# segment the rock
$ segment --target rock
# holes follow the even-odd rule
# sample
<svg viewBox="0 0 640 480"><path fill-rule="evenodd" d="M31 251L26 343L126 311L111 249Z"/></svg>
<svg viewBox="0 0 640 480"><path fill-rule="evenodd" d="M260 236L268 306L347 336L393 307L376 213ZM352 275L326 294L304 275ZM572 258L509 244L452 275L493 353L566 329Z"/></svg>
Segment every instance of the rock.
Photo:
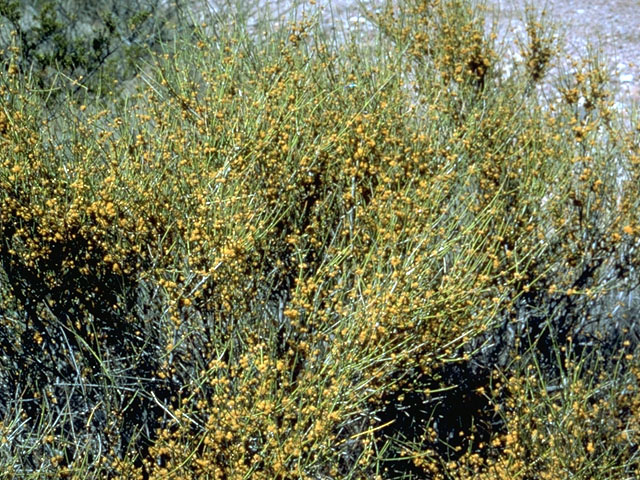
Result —
<svg viewBox="0 0 640 480"><path fill-rule="evenodd" d="M629 83L633 82L634 76L633 78L633 74L622 74L621 76L620 74L619 81L622 83Z"/></svg>

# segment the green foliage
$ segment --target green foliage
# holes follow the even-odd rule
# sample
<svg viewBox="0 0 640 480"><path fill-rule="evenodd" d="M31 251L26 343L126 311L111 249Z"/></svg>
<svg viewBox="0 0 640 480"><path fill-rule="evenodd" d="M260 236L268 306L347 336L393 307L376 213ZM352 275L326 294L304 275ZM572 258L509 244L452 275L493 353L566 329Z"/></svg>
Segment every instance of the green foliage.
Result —
<svg viewBox="0 0 640 480"><path fill-rule="evenodd" d="M69 95L104 94L113 88L113 83L131 80L138 72L139 66L149 52L172 35L175 30L186 27L193 18L181 14L180 5L168 8L158 0L149 0L93 2L81 0L55 1L17 1L3 0L0 4L0 46L6 55L13 57L17 67L25 77L30 76L32 88L40 90L48 102L64 102Z"/></svg>

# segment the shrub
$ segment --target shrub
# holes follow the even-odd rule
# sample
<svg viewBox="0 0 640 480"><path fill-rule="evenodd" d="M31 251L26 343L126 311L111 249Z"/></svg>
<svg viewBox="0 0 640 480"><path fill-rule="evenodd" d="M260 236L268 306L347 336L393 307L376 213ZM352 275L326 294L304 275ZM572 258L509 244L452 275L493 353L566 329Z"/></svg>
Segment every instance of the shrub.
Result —
<svg viewBox="0 0 640 480"><path fill-rule="evenodd" d="M137 76L135 93L102 92L83 103L68 101L59 117L50 119L35 79L21 71L19 49L6 60L0 123L0 320L2 324L2 469L27 478L55 476L103 478L449 478L547 475L559 471L601 479L638 469L633 408L637 404L635 338L624 338L614 299L633 299L638 277L638 134L611 111L599 66L593 61L559 83L560 103L543 104L530 84L543 79L544 67L531 72L529 57L508 81L501 80L494 36L485 32L482 11L460 0L402 2L368 14L380 34L371 39L356 36L334 43L314 12L276 28L265 20L250 27L238 17L212 17L159 44ZM623 424L627 441L609 449L604 438ZM574 107L573 89L590 105L585 116ZM552 416L582 412L571 425ZM564 456L580 443L587 457Z"/></svg>
<svg viewBox="0 0 640 480"><path fill-rule="evenodd" d="M101 95L113 89L115 84L130 82L150 50L156 49L178 31L188 29L193 17L187 13L187 5L183 2L173 2L173 8L157 0L137 0L130 2L111 0L104 2L38 0L27 2L4 0L0 4L0 47L4 59L25 78L29 78L30 88L34 91L39 91L54 115L68 97L83 98L89 95Z"/></svg>

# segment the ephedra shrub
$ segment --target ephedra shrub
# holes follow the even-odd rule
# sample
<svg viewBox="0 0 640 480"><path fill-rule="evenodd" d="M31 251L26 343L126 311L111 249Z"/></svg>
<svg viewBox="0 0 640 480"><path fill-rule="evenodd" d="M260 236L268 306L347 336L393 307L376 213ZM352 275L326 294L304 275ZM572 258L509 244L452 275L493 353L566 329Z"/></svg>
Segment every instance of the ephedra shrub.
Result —
<svg viewBox="0 0 640 480"><path fill-rule="evenodd" d="M571 345L585 344L586 324L614 312L607 300L636 280L638 233L638 132L619 123L600 94L586 117L577 117L570 102L546 107L533 95L532 78L524 67L507 81L499 80L497 46L479 11L463 1L391 3L375 15L368 33L334 42L313 10L292 22L244 21L213 17L170 42L140 69L137 92L117 102L107 94L84 104L69 102L62 118L50 123L40 94L14 64L21 52L7 60L2 87L0 182L0 319L2 323L2 469L20 477L123 478L388 478L526 475L514 459L527 457L545 473L558 465L550 460L571 446L559 438L573 429L549 430L548 412L581 407L586 418L571 427L584 433L596 428L594 405L630 426L635 403L633 341L619 357L582 354ZM629 426L626 441L614 452L593 438L584 448L634 471L637 432ZM581 373L606 366L617 373L606 389ZM560 85L563 92L594 85L587 71ZM564 378L552 400L527 403ZM596 462L587 471L605 478L607 462ZM514 438L525 438L529 424L533 440L514 447ZM443 398L467 412L441 406ZM554 442L535 443L545 432Z"/></svg>
<svg viewBox="0 0 640 480"><path fill-rule="evenodd" d="M637 242L638 128L636 116L627 124L613 112L605 64L598 56L572 61L572 74L544 79L554 48L554 38L532 10L526 10L527 34L520 43L522 61L506 80L492 60L499 46L484 44L482 6L458 2L412 2L408 9L389 8L377 19L398 46L413 55L410 68L419 99L435 88L453 100L436 106L425 101L438 120L452 121L460 177L467 188L457 193L475 196L477 206L496 214L483 232L498 242L491 275L508 299L496 327L472 341L465 350L471 360L437 370L440 378L419 378L419 384L434 392L404 400L386 410L383 418L395 420L402 428L388 427L387 434L396 436L403 461L389 463L402 473L439 478L504 478L551 478L558 475L591 478L617 478L635 473L637 468L637 430L620 426L633 423L625 404L637 387L637 361L634 356L638 338L632 316L637 312L638 260ZM554 87L560 100L554 103L536 94L535 84L542 79ZM635 439L613 447L604 439L619 427ZM606 411L614 418L610 427L593 428L594 418ZM409 426L400 420L407 409L414 419ZM548 411L562 410L565 417L561 423ZM566 419L571 414L589 421L568 423ZM465 37L448 34L460 31L469 32ZM570 401L567 392L580 392Z"/></svg>

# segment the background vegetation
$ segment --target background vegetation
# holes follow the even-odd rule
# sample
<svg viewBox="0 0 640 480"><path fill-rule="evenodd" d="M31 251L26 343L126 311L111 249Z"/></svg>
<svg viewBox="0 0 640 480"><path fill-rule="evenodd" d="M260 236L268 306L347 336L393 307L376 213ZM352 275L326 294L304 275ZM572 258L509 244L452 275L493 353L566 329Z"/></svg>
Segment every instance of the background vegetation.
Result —
<svg viewBox="0 0 640 480"><path fill-rule="evenodd" d="M0 93L0 470L7 478L238 479L419 478L452 479L636 478L640 473L638 414L640 407L637 314L639 220L640 124L633 111L624 123L612 109L605 70L597 58L575 59L575 71L555 81L559 101L549 102L535 92L555 58L554 38L532 10L521 46L524 60L504 76L501 46L487 25L480 5L462 0L405 0L364 12L373 27L336 42L312 5L296 18L277 24L232 8L216 10L165 4L128 10L117 1L97 11L81 9L82 3L1 3L3 52Z"/></svg>

